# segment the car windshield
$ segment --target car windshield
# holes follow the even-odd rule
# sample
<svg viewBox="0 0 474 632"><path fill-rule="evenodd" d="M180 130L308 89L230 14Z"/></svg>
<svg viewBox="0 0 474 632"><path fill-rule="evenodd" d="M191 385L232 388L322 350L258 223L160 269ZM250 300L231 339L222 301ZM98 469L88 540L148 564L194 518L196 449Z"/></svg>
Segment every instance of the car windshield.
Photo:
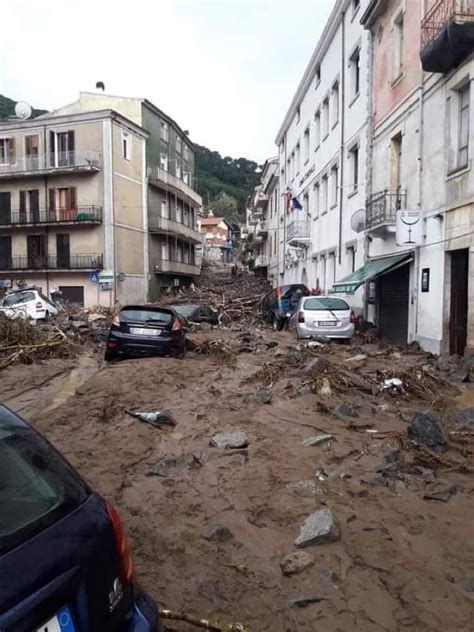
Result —
<svg viewBox="0 0 474 632"><path fill-rule="evenodd" d="M321 298L314 297L305 300L303 309L313 311L328 311L326 310L335 311L346 310L350 309L347 303L343 300L339 298L327 297L319 297Z"/></svg>
<svg viewBox="0 0 474 632"><path fill-rule="evenodd" d="M88 492L84 484L54 449L28 426L18 425L18 420L7 408L0 407L0 554L16 546L30 537L35 533L45 528L76 507L86 499Z"/></svg>
<svg viewBox="0 0 474 632"><path fill-rule="evenodd" d="M188 304L178 304L176 305L172 305L173 308L177 313L186 318L190 317L199 307L198 305Z"/></svg>
<svg viewBox="0 0 474 632"><path fill-rule="evenodd" d="M30 291L21 291L23 292L18 292L7 295L3 300L3 306L11 306L26 302L35 300L35 296L34 292Z"/></svg>
<svg viewBox="0 0 474 632"><path fill-rule="evenodd" d="M141 322L145 323L151 321L155 321L168 324L172 321L172 313L166 310L139 308L127 308L120 311L120 322L126 322L130 321L137 322Z"/></svg>

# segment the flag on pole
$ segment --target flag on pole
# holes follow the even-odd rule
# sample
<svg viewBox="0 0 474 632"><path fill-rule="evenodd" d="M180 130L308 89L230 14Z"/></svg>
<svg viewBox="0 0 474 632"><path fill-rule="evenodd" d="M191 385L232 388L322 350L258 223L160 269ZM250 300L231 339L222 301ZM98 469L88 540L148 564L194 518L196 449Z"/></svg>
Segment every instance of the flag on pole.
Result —
<svg viewBox="0 0 474 632"><path fill-rule="evenodd" d="M297 197L292 197L292 206L293 210L299 210L297 211L303 210L303 207L299 201Z"/></svg>

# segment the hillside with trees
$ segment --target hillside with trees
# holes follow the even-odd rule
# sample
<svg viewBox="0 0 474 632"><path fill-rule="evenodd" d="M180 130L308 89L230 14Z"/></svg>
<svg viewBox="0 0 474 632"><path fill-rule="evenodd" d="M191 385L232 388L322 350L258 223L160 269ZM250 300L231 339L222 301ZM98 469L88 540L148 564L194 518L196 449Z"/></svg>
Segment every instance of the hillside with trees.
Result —
<svg viewBox="0 0 474 632"><path fill-rule="evenodd" d="M245 206L248 196L259 181L260 175L260 166L256 162L243 158L234 159L228 156L222 157L219 152L210 150L206 147L195 144L196 153L195 160L196 189L202 197L205 212L211 209L215 215L222 216L232 223L243 221L245 217Z"/></svg>

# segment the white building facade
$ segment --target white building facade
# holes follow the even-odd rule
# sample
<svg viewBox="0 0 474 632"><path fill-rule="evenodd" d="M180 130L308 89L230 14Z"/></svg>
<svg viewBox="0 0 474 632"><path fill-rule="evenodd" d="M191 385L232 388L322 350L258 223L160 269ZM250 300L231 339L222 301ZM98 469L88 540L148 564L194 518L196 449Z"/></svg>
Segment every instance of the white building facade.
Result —
<svg viewBox="0 0 474 632"><path fill-rule="evenodd" d="M284 246L284 256L279 276L280 284L303 283L322 292L331 291L334 283L356 270L365 261L365 242L362 223L357 220L365 206L366 186L369 82L369 36L359 22L368 2L355 0L338 0L336 4L295 94L276 138L279 151L280 203L280 216L283 221L282 242ZM364 305L364 288L360 287L355 293L347 297L355 311L361 312ZM288 205L288 198L298 200Z"/></svg>

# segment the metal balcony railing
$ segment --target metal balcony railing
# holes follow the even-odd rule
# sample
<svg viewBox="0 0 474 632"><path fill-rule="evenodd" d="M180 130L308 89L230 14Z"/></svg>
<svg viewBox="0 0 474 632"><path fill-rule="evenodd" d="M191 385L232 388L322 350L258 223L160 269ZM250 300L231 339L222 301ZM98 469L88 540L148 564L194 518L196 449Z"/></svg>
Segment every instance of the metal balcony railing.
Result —
<svg viewBox="0 0 474 632"><path fill-rule="evenodd" d="M101 164L101 157L98 152L91 150L77 151L39 154L36 156L17 156L4 162L0 162L0 177L11 176L21 174L30 174L46 172L72 171L76 170L85 171L99 171Z"/></svg>
<svg viewBox="0 0 474 632"><path fill-rule="evenodd" d="M99 270L103 268L103 258L102 254L73 254L69 255L65 254L45 255L9 256L4 253L0 253L0 270L5 271L47 270Z"/></svg>
<svg viewBox="0 0 474 632"><path fill-rule="evenodd" d="M423 19L421 25L421 50L425 49L438 35L445 25L451 21L460 22L458 23L474 21L474 0L438 0L427 13Z"/></svg>
<svg viewBox="0 0 474 632"><path fill-rule="evenodd" d="M366 229L370 230L377 226L385 224L394 224L396 220L396 211L406 209L406 191L401 190L397 191L385 190L374 194L367 199L366 204Z"/></svg>
<svg viewBox="0 0 474 632"><path fill-rule="evenodd" d="M149 220L149 232L156 233L174 234L194 242L199 243L202 241L202 236L197 227L192 224L191 218L189 218L188 223L178 221L162 217L155 212L151 211L152 215Z"/></svg>
<svg viewBox="0 0 474 632"><path fill-rule="evenodd" d="M165 184L182 193L190 199L197 206L202 206L202 198L195 190L181 179L160 167L156 167L156 177L153 173L150 177L151 181L155 179Z"/></svg>
<svg viewBox="0 0 474 632"><path fill-rule="evenodd" d="M200 265L197 263L195 258L193 258L189 261L178 260L178 257L173 257L169 258L165 258L154 260L154 269L155 273L162 273L179 274L191 276L196 276L200 274Z"/></svg>
<svg viewBox="0 0 474 632"><path fill-rule="evenodd" d="M18 226L31 225L75 223L80 224L100 224L102 221L102 207L94 206L79 206L75 208L40 209L24 211L0 212L0 226L4 227L9 226L15 227Z"/></svg>
<svg viewBox="0 0 474 632"><path fill-rule="evenodd" d="M308 222L304 220L296 220L288 224L286 232L286 241L309 240L310 236L310 227Z"/></svg>
<svg viewBox="0 0 474 632"><path fill-rule="evenodd" d="M264 255L258 255L255 259L254 263L254 267L256 268L265 267L268 265L267 257Z"/></svg>

